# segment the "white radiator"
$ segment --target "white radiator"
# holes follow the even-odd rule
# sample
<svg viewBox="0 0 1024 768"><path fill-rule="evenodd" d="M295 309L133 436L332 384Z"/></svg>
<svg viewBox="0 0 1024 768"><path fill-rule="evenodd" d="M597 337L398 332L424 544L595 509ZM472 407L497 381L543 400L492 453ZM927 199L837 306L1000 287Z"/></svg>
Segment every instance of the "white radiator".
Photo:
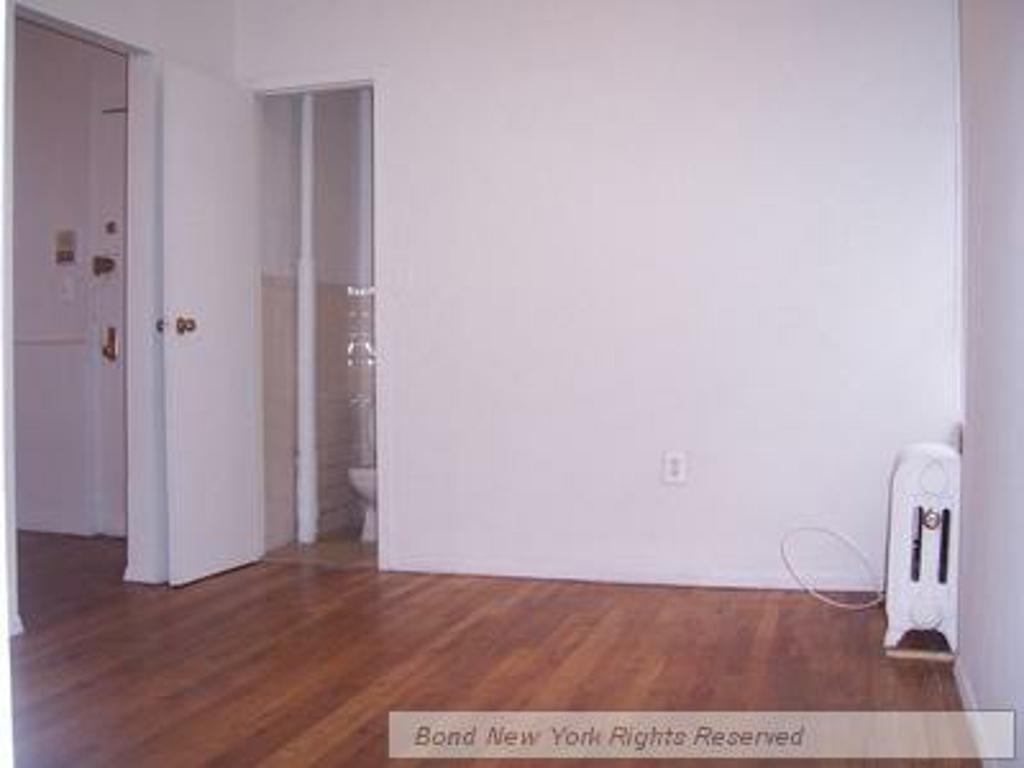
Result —
<svg viewBox="0 0 1024 768"><path fill-rule="evenodd" d="M894 648L908 630L934 630L942 633L953 652L957 646L957 606L960 517L960 456L955 450L943 444L916 444L905 448L898 456L892 482L886 597L887 627L884 642L885 648Z"/></svg>

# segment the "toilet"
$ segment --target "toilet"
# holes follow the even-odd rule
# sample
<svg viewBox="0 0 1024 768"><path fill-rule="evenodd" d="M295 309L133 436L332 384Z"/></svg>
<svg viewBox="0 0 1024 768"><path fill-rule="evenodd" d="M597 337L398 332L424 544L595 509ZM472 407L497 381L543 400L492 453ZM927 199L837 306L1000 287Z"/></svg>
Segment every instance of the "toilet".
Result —
<svg viewBox="0 0 1024 768"><path fill-rule="evenodd" d="M348 472L350 484L355 493L358 502L363 512L361 539L364 543L376 542L378 537L377 524L376 497L376 468L350 468Z"/></svg>

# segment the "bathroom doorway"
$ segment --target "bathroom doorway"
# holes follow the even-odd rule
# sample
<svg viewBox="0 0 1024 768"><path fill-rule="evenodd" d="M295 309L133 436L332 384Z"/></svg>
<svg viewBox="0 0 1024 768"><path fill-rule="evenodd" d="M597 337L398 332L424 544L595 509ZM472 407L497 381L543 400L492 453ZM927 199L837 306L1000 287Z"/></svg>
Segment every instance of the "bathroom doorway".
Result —
<svg viewBox="0 0 1024 768"><path fill-rule="evenodd" d="M376 466L376 350L374 328L373 200L373 90L368 86L310 92L266 95L262 98L264 185L262 307L263 311L266 511L267 560L345 568L377 567Z"/></svg>

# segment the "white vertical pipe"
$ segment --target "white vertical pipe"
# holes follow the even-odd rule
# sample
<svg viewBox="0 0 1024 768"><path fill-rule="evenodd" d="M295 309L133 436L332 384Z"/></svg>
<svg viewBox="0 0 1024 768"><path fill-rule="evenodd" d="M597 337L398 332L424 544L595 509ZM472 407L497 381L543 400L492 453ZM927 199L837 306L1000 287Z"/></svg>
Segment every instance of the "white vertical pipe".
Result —
<svg viewBox="0 0 1024 768"><path fill-rule="evenodd" d="M298 402L297 427L297 494L298 538L300 543L310 544L316 541L319 511L316 418L316 268L314 252L314 96L306 93L302 97L300 155L300 250L297 271L297 398Z"/></svg>

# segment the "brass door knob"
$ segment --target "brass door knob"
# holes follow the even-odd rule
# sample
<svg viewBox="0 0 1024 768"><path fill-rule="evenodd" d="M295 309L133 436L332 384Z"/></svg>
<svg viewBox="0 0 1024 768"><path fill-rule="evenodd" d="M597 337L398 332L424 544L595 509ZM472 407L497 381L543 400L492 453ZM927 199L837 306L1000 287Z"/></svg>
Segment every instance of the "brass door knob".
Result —
<svg viewBox="0 0 1024 768"><path fill-rule="evenodd" d="M193 317L180 316L176 319L176 323L175 325L178 335L186 335L184 334L195 332L197 328L197 322Z"/></svg>

